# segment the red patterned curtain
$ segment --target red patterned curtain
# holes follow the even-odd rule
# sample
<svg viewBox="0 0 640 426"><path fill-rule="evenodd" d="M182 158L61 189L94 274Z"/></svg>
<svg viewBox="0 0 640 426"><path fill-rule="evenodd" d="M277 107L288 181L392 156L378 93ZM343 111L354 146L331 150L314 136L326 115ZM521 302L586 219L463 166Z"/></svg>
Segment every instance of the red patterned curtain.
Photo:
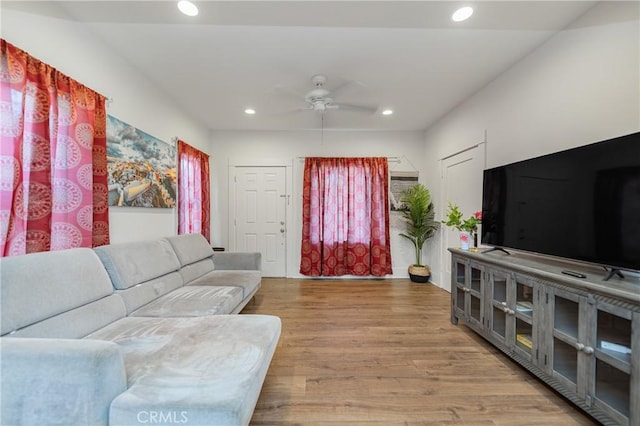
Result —
<svg viewBox="0 0 640 426"><path fill-rule="evenodd" d="M386 158L307 158L305 162L303 196L303 228L300 272L305 275L315 276L368 275L381 276L392 273L389 230L388 173L388 163Z"/></svg>
<svg viewBox="0 0 640 426"><path fill-rule="evenodd" d="M109 243L106 153L106 118L104 97L0 38L0 251L2 256L16 255L34 252L65 249L75 247L93 247Z"/></svg>
<svg viewBox="0 0 640 426"><path fill-rule="evenodd" d="M209 156L181 140L178 140L178 150L179 166L178 177L179 185L178 234L195 233L201 233L210 242L210 185Z"/></svg>

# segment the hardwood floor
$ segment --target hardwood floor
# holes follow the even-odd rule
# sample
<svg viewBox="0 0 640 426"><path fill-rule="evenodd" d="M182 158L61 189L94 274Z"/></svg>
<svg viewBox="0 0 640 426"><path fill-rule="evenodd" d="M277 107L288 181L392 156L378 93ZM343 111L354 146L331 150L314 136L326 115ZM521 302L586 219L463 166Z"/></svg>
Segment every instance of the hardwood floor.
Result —
<svg viewBox="0 0 640 426"><path fill-rule="evenodd" d="M256 298L244 309L243 314L260 313L278 315L282 320L282 334L252 419L251 425L358 425L591 425L596 423L533 376L463 325L455 326L450 323L450 293L429 284L414 284L408 280L306 280L265 278Z"/></svg>

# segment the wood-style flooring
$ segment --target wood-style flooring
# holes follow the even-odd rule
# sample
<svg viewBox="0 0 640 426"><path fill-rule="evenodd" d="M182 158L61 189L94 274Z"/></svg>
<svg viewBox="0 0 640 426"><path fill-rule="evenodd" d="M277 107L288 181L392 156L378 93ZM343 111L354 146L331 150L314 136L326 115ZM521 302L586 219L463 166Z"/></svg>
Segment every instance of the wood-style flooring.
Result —
<svg viewBox="0 0 640 426"><path fill-rule="evenodd" d="M241 313L273 314L282 318L282 334L252 419L251 425L588 425L597 423L462 324L456 327L450 323L450 293L430 284L416 284L406 280L310 280L265 278L259 292Z"/></svg>

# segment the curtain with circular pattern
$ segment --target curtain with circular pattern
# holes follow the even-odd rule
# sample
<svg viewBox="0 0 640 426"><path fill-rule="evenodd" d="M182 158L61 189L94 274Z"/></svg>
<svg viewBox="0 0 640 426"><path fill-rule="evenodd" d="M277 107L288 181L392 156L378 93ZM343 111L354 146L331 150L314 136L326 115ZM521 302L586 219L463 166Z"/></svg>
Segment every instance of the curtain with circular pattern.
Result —
<svg viewBox="0 0 640 426"><path fill-rule="evenodd" d="M177 140L178 160L178 178L179 192L178 215L178 234L195 233L201 233L210 243L210 182L209 155L195 148L181 140Z"/></svg>
<svg viewBox="0 0 640 426"><path fill-rule="evenodd" d="M105 97L99 94L0 38L0 255L5 256L78 247L93 247L109 243Z"/></svg>
<svg viewBox="0 0 640 426"><path fill-rule="evenodd" d="M388 174L388 160L382 157L364 158L333 158L314 157L305 159L303 190L303 226L300 273L309 276L339 276L346 275L369 276L383 276L392 273L389 228Z"/></svg>

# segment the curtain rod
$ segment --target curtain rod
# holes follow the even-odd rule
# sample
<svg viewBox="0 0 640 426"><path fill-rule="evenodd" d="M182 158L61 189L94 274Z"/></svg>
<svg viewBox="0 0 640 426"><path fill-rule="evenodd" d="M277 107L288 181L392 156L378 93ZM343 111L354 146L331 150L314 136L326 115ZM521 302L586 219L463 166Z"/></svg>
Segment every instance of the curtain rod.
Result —
<svg viewBox="0 0 640 426"><path fill-rule="evenodd" d="M396 162L400 163L401 162L401 158L396 156L389 156L391 157L386 157L388 161L392 162ZM313 157L317 157L315 156L297 156L299 157L295 157L299 160L303 160L307 158ZM363 158L361 157L320 157L323 158Z"/></svg>

